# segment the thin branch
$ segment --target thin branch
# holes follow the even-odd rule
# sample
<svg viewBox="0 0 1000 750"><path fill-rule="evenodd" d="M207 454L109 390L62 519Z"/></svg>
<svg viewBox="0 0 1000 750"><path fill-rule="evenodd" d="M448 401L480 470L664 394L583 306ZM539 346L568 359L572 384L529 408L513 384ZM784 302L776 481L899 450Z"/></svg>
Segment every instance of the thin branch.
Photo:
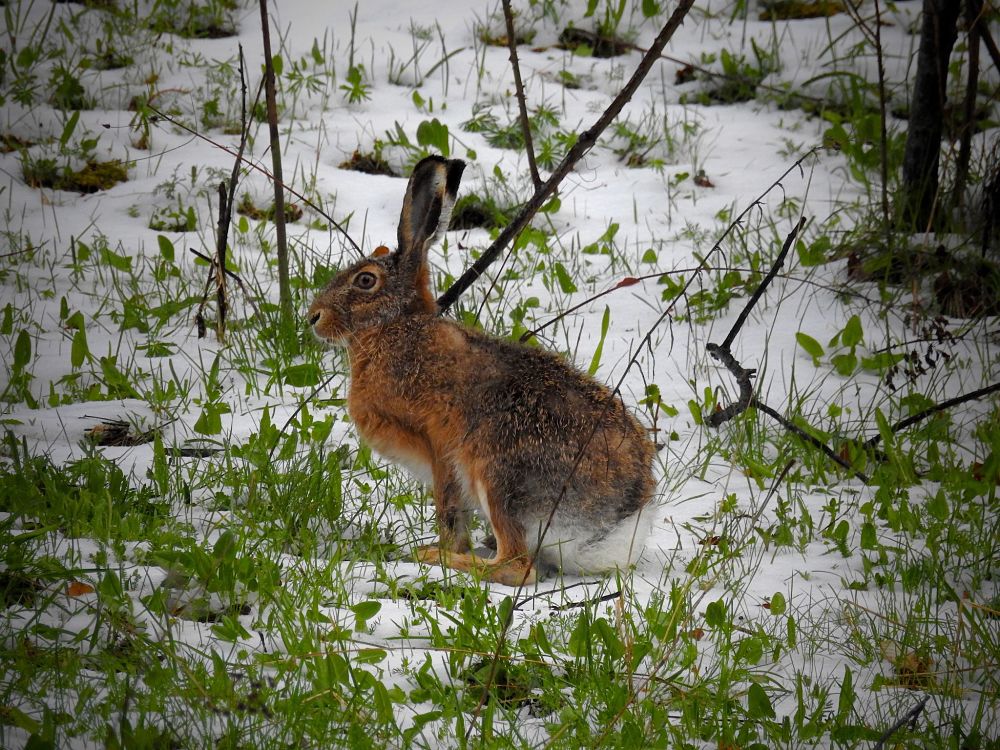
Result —
<svg viewBox="0 0 1000 750"><path fill-rule="evenodd" d="M534 194L481 257L438 299L439 311L444 312L482 275L487 267L495 261L505 247L517 237L580 159L596 144L597 139L630 100L693 5L695 0L680 0L679 4L641 61L633 75L594 125L582 133L550 177Z"/></svg>
<svg viewBox="0 0 1000 750"><path fill-rule="evenodd" d="M956 160L952 203L954 207L961 209L965 202L965 191L968 180L972 136L975 129L975 113L979 75L980 45L983 9L980 0L966 0L967 56L968 62L967 81L963 107L963 120L959 140L959 152Z"/></svg>
<svg viewBox="0 0 1000 750"><path fill-rule="evenodd" d="M247 80L244 51L240 43L239 48L239 58L241 89L241 138L238 152L231 171L227 195L225 199L225 212L220 211L218 247L219 287L219 303L220 339L225 330L225 299L226 257L229 229L231 225L232 213L240 170L240 164L250 132L250 124L247 112ZM254 109L260 99L261 87L258 88L254 103ZM222 185L220 185L220 209L222 202Z"/></svg>
<svg viewBox="0 0 1000 750"><path fill-rule="evenodd" d="M524 606L532 601L546 597L556 593L560 593L565 594L565 592L571 589L589 585L592 582L586 581L581 581L567 586L558 586L547 591L536 592L519 600L515 603L514 610L521 610Z"/></svg>
<svg viewBox="0 0 1000 750"><path fill-rule="evenodd" d="M746 304L722 344L718 345L711 343L707 344L706 349L711 356L725 366L734 376L740 388L740 398L719 411L708 416L704 421L711 427L718 427L746 410L750 405L752 397L752 386L750 380L757 370L743 368L733 357L730 347L755 305L778 273L799 231L804 227L806 220L802 217L786 238L780 251L768 272Z"/></svg>
<svg viewBox="0 0 1000 750"><path fill-rule="evenodd" d="M889 428L891 432L895 433L912 425L936 413L967 402L979 399L996 392L1000 392L1000 382L939 403L897 422ZM869 449L875 446L882 439L881 432L868 440L863 444L864 448Z"/></svg>
<svg viewBox="0 0 1000 750"><path fill-rule="evenodd" d="M207 303L212 271L215 270L217 308L216 329L218 340L223 340L225 336L226 320L229 307L226 286L226 260L229 230L231 225L232 212L240 171L240 167L246 145L249 139L250 127L247 115L247 91L245 61L242 45L239 45L239 64L241 87L241 137L229 179L228 190L225 182L221 182L218 187L219 199L219 209L216 239L216 255L210 266L210 275L196 318L200 338L205 330L204 310ZM253 106L259 101L261 87L258 88ZM254 304L255 311L259 317L259 312Z"/></svg>
<svg viewBox="0 0 1000 750"><path fill-rule="evenodd" d="M619 590L612 593L606 594L583 600L558 605L554 605L550 608L555 611L559 611L577 608L582 608L587 606L601 603L621 598L622 592Z"/></svg>
<svg viewBox="0 0 1000 750"><path fill-rule="evenodd" d="M711 270L707 263L709 258L721 249L721 242L739 226L752 209L762 203L765 196L778 186L784 178L794 170L801 167L802 162L817 151L819 147L814 147L804 154L738 215L720 236L698 266L694 268L679 269L634 277L625 277L614 286L599 293L567 309L540 326L521 335L520 341L524 342L569 314L619 289L631 286L641 281L653 278L657 278L674 273L693 273L678 295L678 299L684 296L698 274L705 270ZM874 303L879 301L849 290L833 290L839 293L844 293ZM808 279L798 279L798 281L816 286L824 286ZM745 269L724 267L724 270L753 271L753 269ZM793 278L784 274L774 274L782 278ZM668 310L674 309L672 304ZM658 325L659 321L654 326Z"/></svg>
<svg viewBox="0 0 1000 750"><path fill-rule="evenodd" d="M790 92L778 86L764 83L748 76L711 70L688 60L685 60L661 53L660 59L685 67L709 77L721 79L759 88L785 97L789 96ZM822 107L828 101L822 97L808 95L797 91L794 95L797 99L812 102ZM626 42L623 46L641 53L646 53L647 49ZM574 32L584 36L591 36L596 40L599 36L593 32L588 32L582 29L575 29Z"/></svg>
<svg viewBox="0 0 1000 750"><path fill-rule="evenodd" d="M306 406L307 404L311 403L321 390L325 388L341 373L334 371L328 378L314 388L306 398L301 401L276 434L274 442L269 450L268 455L269 461L273 456L274 452L277 447L279 438L283 435L293 421Z"/></svg>
<svg viewBox="0 0 1000 750"><path fill-rule="evenodd" d="M885 70L881 37L881 10L878 0L874 0L874 23L870 24L861 14L860 7L850 3L845 3L843 9L873 47L876 55L880 116L880 173L881 185L880 193L883 218L883 227L885 234L886 250L892 250L893 228L890 221L890 209L888 175L888 138L886 108L887 98L885 80Z"/></svg>
<svg viewBox="0 0 1000 750"><path fill-rule="evenodd" d="M519 118L524 139L527 159L534 187L536 191L541 187L542 183L538 170L535 158L530 122L528 116L525 94L520 72L517 51L513 15L510 0L503 0L502 4L506 27L510 59L515 85L516 96L519 108Z"/></svg>
<svg viewBox="0 0 1000 750"><path fill-rule="evenodd" d="M282 182L282 188L317 212L344 236L359 256L365 255L360 247L351 237L345 228L324 210L311 200L287 184ZM189 133L193 136L235 157L238 153L231 148L201 133L154 107L148 107L160 118ZM265 168L248 158L244 157L239 160L248 167L262 174L272 182L276 181L275 176Z"/></svg>
<svg viewBox="0 0 1000 750"><path fill-rule="evenodd" d="M918 718L923 711L931 696L928 695L923 698L880 737L874 746L872 750L882 750L887 740L900 729L907 724L914 727Z"/></svg>
<svg viewBox="0 0 1000 750"><path fill-rule="evenodd" d="M250 293L243 279L237 274L227 268L223 268L225 275L235 281L253 309L255 316L263 320L263 316L254 298ZM193 248L189 248L189 252L201 259L213 265L216 263L215 259L205 255Z"/></svg>
<svg viewBox="0 0 1000 750"><path fill-rule="evenodd" d="M276 246L278 265L279 299L282 320L284 325L290 328L292 324L293 314L289 275L288 247L287 243L281 153L276 98L276 80L271 51L267 0L259 0L261 18L264 60L265 97L272 161L273 185L275 202L274 211L274 221L276 232Z"/></svg>
<svg viewBox="0 0 1000 750"><path fill-rule="evenodd" d="M979 27L981 38L985 45L996 68L1000 68L1000 51L989 30L989 26L985 24L980 24Z"/></svg>
<svg viewBox="0 0 1000 750"><path fill-rule="evenodd" d="M0 259L4 259L26 253L38 249L35 247L25 247L18 250L4 254L0 254Z"/></svg>
<svg viewBox="0 0 1000 750"><path fill-rule="evenodd" d="M744 412L750 406L753 395L751 380L756 373L756 369L745 369L735 359L727 347L724 348L712 343L706 344L706 349L710 355L728 369L733 375L739 387L740 395L736 401L706 417L705 422L708 426L717 428L722 424L729 421L739 414Z"/></svg>
<svg viewBox="0 0 1000 750"><path fill-rule="evenodd" d="M772 408L757 399L753 398L750 405L763 412L779 423L787 430L793 433L825 454L826 456L866 484L870 483L870 478L864 473L856 469L848 462L838 455L828 446L820 440L799 427Z"/></svg>
<svg viewBox="0 0 1000 750"><path fill-rule="evenodd" d="M218 187L219 197L219 209L216 259L216 295L217 305L216 326L217 338L220 342L225 339L226 318L228 310L228 305L225 266L226 260L226 250L232 206L230 196L235 189L235 185L231 181L228 193L225 182L220 182ZM238 162L234 166L238 169Z"/></svg>
<svg viewBox="0 0 1000 750"><path fill-rule="evenodd" d="M753 308L779 271L798 233L805 226L806 220L803 216L786 238L780 251L771 268L743 309L720 348L729 351L733 341L749 315Z"/></svg>

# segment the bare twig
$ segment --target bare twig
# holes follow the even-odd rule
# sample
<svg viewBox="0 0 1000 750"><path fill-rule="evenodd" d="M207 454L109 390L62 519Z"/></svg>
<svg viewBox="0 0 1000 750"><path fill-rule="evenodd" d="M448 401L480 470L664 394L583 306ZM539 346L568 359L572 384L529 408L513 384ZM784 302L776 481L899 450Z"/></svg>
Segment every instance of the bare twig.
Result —
<svg viewBox="0 0 1000 750"><path fill-rule="evenodd" d="M846 470L853 474L867 485L871 479L864 473L856 469L847 461L833 451L830 447L789 420L772 408L757 399L753 398L750 405L759 410L778 422L787 430L821 451L829 458Z"/></svg>
<svg viewBox="0 0 1000 750"><path fill-rule="evenodd" d="M205 334L204 311L207 302L212 270L215 274L217 306L216 333L220 341L224 339L228 309L228 302L226 284L226 260L229 229L231 225L232 210L244 151L249 138L250 127L247 116L247 92L245 62L242 45L239 45L239 63L241 86L241 137L229 180L228 189L225 182L219 183L219 210L217 226L215 259L211 261L210 274L196 318L200 338ZM259 101L261 90L259 86L253 106ZM259 315L259 311L254 304L255 312Z"/></svg>
<svg viewBox="0 0 1000 750"><path fill-rule="evenodd" d="M678 299L684 297L694 280L700 272L709 269L708 261L711 256L721 250L721 245L727 236L740 226L751 210L760 205L768 194L778 186L793 170L800 169L805 160L815 154L820 147L815 146L801 156L775 180L730 223L705 255L698 267L691 269L683 269L682 272L693 272L692 276L685 284L678 295ZM646 279L660 277L673 272L660 272L637 277L627 277L618 282L614 287L601 292L561 313L537 328L524 333L520 340L525 341L572 312L618 289L629 286ZM675 302L670 305L664 315L654 323L653 328L657 327L666 315L673 311ZM783 278L788 278L781 274L774 274ZM802 279L806 283L815 283ZM868 301L877 301L862 297Z"/></svg>
<svg viewBox="0 0 1000 750"><path fill-rule="evenodd" d="M548 327L570 314L617 290L637 284L646 279L663 277L671 273L694 272L701 270L700 265L698 268L667 272L662 272L635 277L625 277L613 286L586 299L581 302L566 309L536 328L524 332L518 340L522 343L526 342Z"/></svg>
<svg viewBox="0 0 1000 750"><path fill-rule="evenodd" d="M0 254L0 259L4 259L26 253L38 249L34 247L26 247L15 251L3 254Z"/></svg>
<svg viewBox="0 0 1000 750"><path fill-rule="evenodd" d="M551 609L559 611L577 608L583 608L592 605L614 600L620 598L622 595L621 589L614 592L579 601L571 602L565 604L553 605Z"/></svg>
<svg viewBox="0 0 1000 750"><path fill-rule="evenodd" d="M763 402L753 396L751 380L756 370L744 368L733 356L730 350L731 345L752 310L771 282L777 275L798 233L806 223L803 216L787 236L779 253L767 274L747 303L721 345L709 344L705 347L710 355L726 367L734 376L739 386L740 394L738 400L705 418L706 425L718 427L753 406L777 421L786 429L820 450L832 460L865 482L869 481L867 476L854 468L823 442L799 427Z"/></svg>
<svg viewBox="0 0 1000 750"><path fill-rule="evenodd" d="M954 398L941 402L897 422L890 427L890 432L895 433L912 425L936 413L967 402L979 399L996 392L1000 392L1000 382L988 386ZM862 445L867 449L873 448L883 438L879 433L868 440Z"/></svg>
<svg viewBox="0 0 1000 750"><path fill-rule="evenodd" d="M979 30L981 37L994 64L998 68L1000 68L1000 50L997 45L990 32L988 24L979 24Z"/></svg>
<svg viewBox="0 0 1000 750"><path fill-rule="evenodd" d="M900 729L908 724L913 728L918 718L923 711L931 696L927 695L922 699L881 736L875 744L872 750L882 750L885 746L885 742Z"/></svg>
<svg viewBox="0 0 1000 750"><path fill-rule="evenodd" d="M216 330L218 340L222 341L225 337L226 318L228 310L228 306L225 267L226 259L226 249L231 212L231 204L225 182L220 182L218 187L219 197L219 206L218 229L216 256L216 291L217 307ZM243 142L241 138L241 148Z"/></svg>
<svg viewBox="0 0 1000 750"><path fill-rule="evenodd" d="M278 265L279 301L284 327L288 328L292 326L293 314L289 275L288 247L287 243L280 138L277 115L275 74L272 58L267 7L267 0L259 0L261 18L264 60L265 98L272 160L273 186L275 199L274 218L276 233L276 246Z"/></svg>
<svg viewBox="0 0 1000 750"><path fill-rule="evenodd" d="M536 191L541 187L542 183L535 159L530 122L528 116L525 94L520 72L517 51L513 15L510 0L503 0L502 4L506 26L510 59L515 85L516 96L519 108L519 118L524 139L527 159L534 187Z"/></svg>
<svg viewBox="0 0 1000 750"><path fill-rule="evenodd" d="M963 106L963 119L959 139L959 149L956 161L952 203L957 208L964 206L965 189L968 178L972 136L975 129L975 113L979 72L980 45L983 9L981 0L966 0L966 18L968 61L967 83Z"/></svg>
<svg viewBox="0 0 1000 750"><path fill-rule="evenodd" d="M736 360L726 346L721 347L713 343L706 344L706 349L710 355L728 369L733 375L739 387L740 394L738 399L727 406L707 416L704 422L711 427L717 427L724 423L729 421L749 408L753 396L751 380L756 373L756 369L746 369Z"/></svg>
<svg viewBox="0 0 1000 750"><path fill-rule="evenodd" d="M708 416L705 421L710 427L717 427L745 411L751 403L752 393L751 379L756 370L743 368L733 357L730 347L754 307L779 271L798 233L806 223L803 216L786 238L780 251L770 269L744 307L721 346L710 343L705 347L710 355L722 364L734 375L740 388L740 398L719 411Z"/></svg>
<svg viewBox="0 0 1000 750"><path fill-rule="evenodd" d="M532 196L479 259L438 299L439 310L443 312L482 275L487 267L495 261L505 247L516 238L579 160L596 144L597 139L631 98L654 64L665 46L682 22L693 5L695 0L680 0L677 7L626 84L593 126L582 133L549 178Z"/></svg>
<svg viewBox="0 0 1000 750"><path fill-rule="evenodd" d="M328 378L314 388L310 394L301 401L276 434L274 442L269 450L268 455L269 459L273 456L274 452L277 447L279 437L284 434L292 422L307 405L312 402L319 392L325 388L341 373L334 371Z"/></svg>
<svg viewBox="0 0 1000 750"><path fill-rule="evenodd" d="M519 339L523 344L563 318L614 292L633 286L647 280L660 278L676 274L698 273L705 270L726 271L734 271L751 274L757 272L754 268L735 266L727 266L709 267L703 264L696 267L678 268L633 277L629 276L620 279L615 285L593 295L554 316L536 328L526 331ZM774 277L792 281L873 304L880 302L876 299L852 290L822 283L810 278L793 276L789 274L777 273Z"/></svg>
<svg viewBox="0 0 1000 750"><path fill-rule="evenodd" d="M889 181L888 166L888 143L886 103L888 99L885 83L885 70L881 40L881 10L878 0L874 1L874 21L871 23L863 17L859 6L849 3L843 5L844 10L873 47L876 55L880 116L880 170L881 188L880 193L883 218L883 229L885 233L886 251L891 250L894 229L890 221Z"/></svg>
<svg viewBox="0 0 1000 750"><path fill-rule="evenodd" d="M225 267L223 270L226 276L235 281L253 309L257 318L262 319L262 314L254 298L250 293L243 279L237 274ZM201 259L213 265L217 262L215 259L205 255L193 248L189 248L189 252Z"/></svg>
<svg viewBox="0 0 1000 750"><path fill-rule="evenodd" d="M711 78L721 79L759 88L784 97L789 97L789 91L779 86L767 84L745 75L716 71L701 66L689 60L685 60L661 53L660 59L679 65L702 74ZM826 102L826 98L804 94L797 91L794 95L797 99L811 102L822 107ZM646 49L634 44L625 42L623 46L641 53L647 53ZM590 35L597 39L597 33L587 32L581 29L576 29L575 32L585 36Z"/></svg>
<svg viewBox="0 0 1000 750"><path fill-rule="evenodd" d="M557 593L564 593L571 589L583 586L587 586L591 583L587 581L583 581L565 586L559 586L550 590L537 592L531 595L526 596L520 599L515 603L514 610L519 610L532 601Z"/></svg>
<svg viewBox="0 0 1000 750"><path fill-rule="evenodd" d="M226 276L226 261L228 237L241 161L249 136L250 126L247 114L247 81L245 61L242 45L239 44L239 59L241 90L241 138L236 159L232 167L228 188L228 193L224 193L222 184L220 184L220 201L219 236L217 241L219 316L219 338L224 337L227 307L225 282ZM254 103L254 108L259 100L261 90L259 86Z"/></svg>
<svg viewBox="0 0 1000 750"><path fill-rule="evenodd" d="M757 302L783 265L789 251L799 232L804 226L806 221L803 216L787 236L780 251L768 273L753 294L740 314L726 338L722 343L721 348L729 350L733 341L753 308Z"/></svg>

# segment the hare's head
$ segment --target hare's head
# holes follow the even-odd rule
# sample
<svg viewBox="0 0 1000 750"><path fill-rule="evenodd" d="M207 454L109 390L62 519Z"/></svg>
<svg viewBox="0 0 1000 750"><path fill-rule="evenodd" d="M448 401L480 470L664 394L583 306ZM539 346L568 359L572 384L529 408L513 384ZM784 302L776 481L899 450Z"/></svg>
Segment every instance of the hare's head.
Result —
<svg viewBox="0 0 1000 750"><path fill-rule="evenodd" d="M398 248L394 253L385 247L378 248L373 255L338 273L309 307L308 319L318 337L328 342L343 345L351 334L405 315L436 312L437 306L431 289L427 252L447 227L465 163L431 155L420 161L414 169L406 190L398 228Z"/></svg>

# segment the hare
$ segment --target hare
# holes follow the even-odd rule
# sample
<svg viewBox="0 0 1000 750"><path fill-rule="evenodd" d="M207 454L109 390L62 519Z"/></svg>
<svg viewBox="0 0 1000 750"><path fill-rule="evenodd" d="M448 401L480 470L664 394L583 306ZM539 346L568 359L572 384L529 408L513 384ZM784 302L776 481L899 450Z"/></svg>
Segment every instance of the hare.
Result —
<svg viewBox="0 0 1000 750"><path fill-rule="evenodd" d="M647 534L649 509L642 511L652 497L654 446L646 431L610 390L554 354L487 335L441 317L430 287L428 251L447 227L465 162L432 156L419 161L410 177L402 206L396 252L380 246L373 255L338 273L309 307L308 320L319 339L347 348L350 364L348 411L360 434L377 452L404 466L433 488L440 543L416 550L417 560L476 573L512 587L535 582L538 572L558 567L573 573L606 571L637 560ZM485 559L471 551L469 517L476 510L490 523L497 543L494 557Z"/></svg>

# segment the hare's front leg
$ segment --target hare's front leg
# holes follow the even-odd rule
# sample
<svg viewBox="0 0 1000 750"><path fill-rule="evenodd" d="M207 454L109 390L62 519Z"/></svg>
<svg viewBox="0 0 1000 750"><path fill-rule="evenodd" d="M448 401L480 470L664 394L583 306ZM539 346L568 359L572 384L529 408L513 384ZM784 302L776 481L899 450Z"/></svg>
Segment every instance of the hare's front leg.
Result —
<svg viewBox="0 0 1000 750"><path fill-rule="evenodd" d="M430 560L426 558L441 551L452 553L467 553L471 548L471 540L469 532L469 511L466 506L462 486L454 470L447 466L436 464L433 467L433 490L436 514L439 531L439 541L437 545L428 545L418 549L417 558L425 562L438 562L437 558Z"/></svg>

